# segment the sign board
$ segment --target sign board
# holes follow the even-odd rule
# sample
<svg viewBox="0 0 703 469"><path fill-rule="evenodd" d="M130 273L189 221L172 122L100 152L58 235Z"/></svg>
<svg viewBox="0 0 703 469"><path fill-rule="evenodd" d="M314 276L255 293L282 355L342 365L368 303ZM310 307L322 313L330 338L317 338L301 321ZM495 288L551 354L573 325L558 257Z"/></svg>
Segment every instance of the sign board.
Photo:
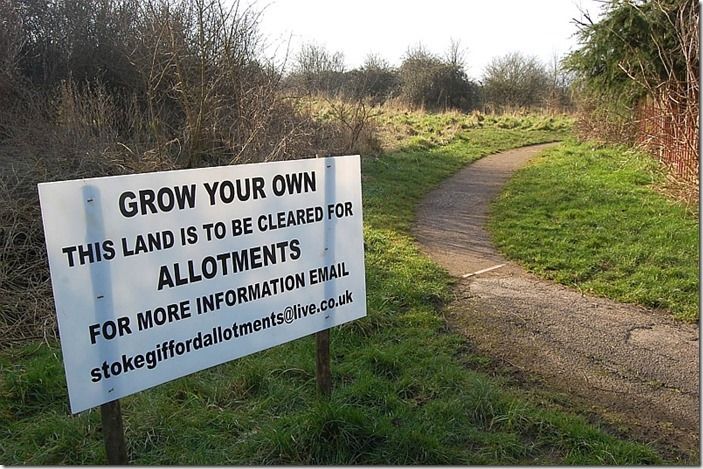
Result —
<svg viewBox="0 0 703 469"><path fill-rule="evenodd" d="M74 413L108 402L194 372L366 316L360 171L360 157L348 156L131 175L39 184L41 207L71 408Z"/></svg>

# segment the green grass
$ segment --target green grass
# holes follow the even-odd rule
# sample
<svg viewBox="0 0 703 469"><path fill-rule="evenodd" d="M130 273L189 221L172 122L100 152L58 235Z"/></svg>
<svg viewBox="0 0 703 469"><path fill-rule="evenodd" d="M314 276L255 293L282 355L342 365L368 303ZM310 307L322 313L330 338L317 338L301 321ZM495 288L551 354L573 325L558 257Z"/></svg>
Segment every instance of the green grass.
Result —
<svg viewBox="0 0 703 469"><path fill-rule="evenodd" d="M507 256L520 262L539 275L582 290L621 301L669 310L677 318L690 321L698 320L699 264L698 216L653 190L653 186L663 177L656 162L645 155L621 148L600 148L591 143L570 142L550 151L516 174L492 208L491 230L498 246Z"/></svg>
<svg viewBox="0 0 703 469"><path fill-rule="evenodd" d="M556 132L493 127L460 131L453 142L443 147L407 145L404 151L363 161L368 317L332 330L331 350L334 391L328 401L317 396L315 385L313 338L307 337L122 399L122 405L131 461L135 464L211 465L278 464L639 464L663 462L650 447L609 436L579 416L559 412L556 404L535 403L500 380L471 368L470 363L487 361L466 351L465 340L447 329L441 310L452 294L449 276L420 253L408 231L417 201L433 186L467 162L499 149L558 138ZM95 409L69 417L60 351L56 345L35 344L0 352L0 462L7 464L99 464L105 462L99 414Z"/></svg>
<svg viewBox="0 0 703 469"><path fill-rule="evenodd" d="M531 115L521 116L508 114L499 116L485 115L478 112L470 114L463 114L458 112L436 113L428 113L417 111L397 110L382 108L378 113L376 121L380 128L381 140L386 148L397 149L407 148L408 143L426 147L446 145L467 132L473 130L502 130L506 129L517 130L550 132L554 136L563 136L570 130L573 124L573 119L565 115L548 116L544 115Z"/></svg>

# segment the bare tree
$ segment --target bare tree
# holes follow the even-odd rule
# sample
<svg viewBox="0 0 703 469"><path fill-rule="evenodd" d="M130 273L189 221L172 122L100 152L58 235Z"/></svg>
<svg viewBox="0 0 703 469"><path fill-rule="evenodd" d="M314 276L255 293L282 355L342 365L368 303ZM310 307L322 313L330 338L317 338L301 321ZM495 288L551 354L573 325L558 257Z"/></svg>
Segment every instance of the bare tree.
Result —
<svg viewBox="0 0 703 469"><path fill-rule="evenodd" d="M296 57L291 75L291 80L297 88L312 93L323 93L329 95L339 94L343 87L345 67L343 53L339 52L332 53L323 47L313 43L307 43L302 46Z"/></svg>
<svg viewBox="0 0 703 469"><path fill-rule="evenodd" d="M565 112L571 110L572 106L569 85L570 81L568 72L561 65L562 59L555 51L548 65L545 69L548 77L548 82L547 89L545 94L544 103L547 109L553 112Z"/></svg>
<svg viewBox="0 0 703 469"><path fill-rule="evenodd" d="M449 64L453 66L461 69L465 69L466 65L466 50L462 47L460 39L451 38L450 41L446 56L446 60Z"/></svg>

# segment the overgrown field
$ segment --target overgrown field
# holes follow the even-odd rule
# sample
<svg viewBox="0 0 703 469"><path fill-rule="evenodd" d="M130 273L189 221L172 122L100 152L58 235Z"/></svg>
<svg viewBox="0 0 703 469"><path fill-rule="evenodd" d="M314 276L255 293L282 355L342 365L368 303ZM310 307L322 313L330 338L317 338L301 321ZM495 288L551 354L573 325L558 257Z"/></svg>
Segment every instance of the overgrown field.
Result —
<svg viewBox="0 0 703 469"><path fill-rule="evenodd" d="M671 311L676 318L692 321L699 319L699 222L698 215L652 190L663 178L662 168L650 157L625 148L598 147L594 144L570 142L546 153L516 175L493 207L492 230L498 247L509 256L542 276L585 291L623 301Z"/></svg>
<svg viewBox="0 0 703 469"><path fill-rule="evenodd" d="M281 464L642 464L663 462L650 447L609 436L580 417L560 412L555 404L545 401L538 403L475 369L487 359L473 355L464 340L447 329L440 310L450 296L451 281L446 274L419 252L409 233L416 202L433 186L465 164L485 154L512 147L561 139L566 131L503 128L494 125L458 130L445 146L431 143L435 133L428 129L400 141L400 149L392 153L362 159L368 301L368 317L333 330L331 347L334 390L328 401L316 395L314 372L314 342L309 337L180 379L121 400L131 463L140 464L208 465ZM68 416L67 396L59 345L38 342L0 351L0 464L99 464L105 462L99 413L95 410Z"/></svg>

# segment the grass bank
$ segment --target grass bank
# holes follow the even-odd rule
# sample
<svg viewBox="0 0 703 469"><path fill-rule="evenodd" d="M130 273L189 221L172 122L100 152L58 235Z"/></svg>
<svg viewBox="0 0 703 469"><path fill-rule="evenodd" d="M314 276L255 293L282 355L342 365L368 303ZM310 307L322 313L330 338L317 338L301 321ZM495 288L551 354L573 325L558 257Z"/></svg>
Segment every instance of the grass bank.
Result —
<svg viewBox="0 0 703 469"><path fill-rule="evenodd" d="M669 310L677 318L693 322L699 318L698 234L699 218L684 206L668 199L653 189L664 177L657 163L645 155L622 148L597 147L591 143L570 142L544 154L515 175L493 207L490 227L497 245L507 256L520 262L530 270L542 276L584 291L626 302Z"/></svg>
<svg viewBox="0 0 703 469"><path fill-rule="evenodd" d="M495 127L460 130L452 141L442 147L407 141L402 151L363 160L363 178L368 304L368 317L332 330L331 352L334 390L330 400L322 400L315 392L313 339L308 337L127 397L122 402L131 463L138 464L210 465L279 464L638 464L662 462L649 447L611 437L580 417L537 406L502 383L466 365L481 359L466 352L463 339L447 330L441 314L442 305L449 299L451 288L449 276L420 254L409 233L416 203L433 186L471 160L502 149L561 138L564 132L504 128ZM0 352L0 462L7 464L98 464L104 462L99 413L94 410L69 417L60 351L56 344L37 343Z"/></svg>

